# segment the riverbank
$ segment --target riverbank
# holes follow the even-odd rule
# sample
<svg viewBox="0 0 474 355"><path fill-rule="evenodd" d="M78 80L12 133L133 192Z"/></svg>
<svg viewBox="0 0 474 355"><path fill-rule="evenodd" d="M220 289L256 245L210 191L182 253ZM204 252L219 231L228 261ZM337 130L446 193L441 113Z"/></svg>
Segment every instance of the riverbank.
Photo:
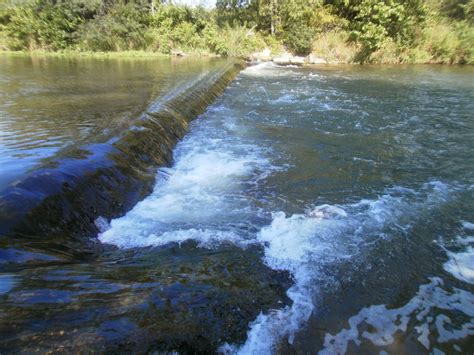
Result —
<svg viewBox="0 0 474 355"><path fill-rule="evenodd" d="M166 54L158 52L146 51L139 50L139 51L134 50L124 51L106 51L106 52L67 50L59 51L33 50L21 50L17 51L9 50L0 51L0 55L25 56L36 56L59 57L70 57L113 58L160 58L179 57L188 56L208 58L216 58L220 56L209 53L186 53L178 51L170 54Z"/></svg>
<svg viewBox="0 0 474 355"><path fill-rule="evenodd" d="M474 27L472 22L474 5L450 6L441 0L429 5L401 2L382 5L371 11L373 7L368 0L357 5L301 3L282 4L268 13L268 5L256 3L238 7L224 1L212 9L164 4L154 7L138 2L108 4L100 1L95 4L83 2L72 3L64 2L58 3L43 0L36 3L0 7L0 50L11 51L25 51L42 55L112 57L158 57L165 56L226 57L253 60L258 53L270 51L271 60L286 64L345 64L349 63L360 64L474 64Z"/></svg>
<svg viewBox="0 0 474 355"><path fill-rule="evenodd" d="M374 59L369 62L361 63L354 60L357 50L355 46L344 44L339 44L339 46L328 46L319 52L313 52L306 56L301 56L290 53L283 48L277 51L271 49L267 47L260 51L251 52L233 59L243 60L248 63L265 62L272 62L278 65L294 65L298 66L307 65L334 65L345 64L350 65L373 64L388 64L392 65L401 64L415 64L472 65L474 62L460 62L433 58L425 54L418 57L414 57L407 52L404 56L400 57L389 51L385 52L381 51L376 52ZM69 50L57 51L35 50L22 50L18 51L6 50L0 50L0 55L15 56L81 58L110 58L123 59L168 58L193 58L197 59L216 58L223 58L223 56L204 51L193 51L187 52L178 50L168 54L150 51L135 50L102 52Z"/></svg>

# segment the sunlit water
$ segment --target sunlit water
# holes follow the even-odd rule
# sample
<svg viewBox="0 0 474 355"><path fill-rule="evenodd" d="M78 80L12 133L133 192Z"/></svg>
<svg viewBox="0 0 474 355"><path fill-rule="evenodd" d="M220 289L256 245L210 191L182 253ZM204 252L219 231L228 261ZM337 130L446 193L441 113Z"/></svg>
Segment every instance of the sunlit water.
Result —
<svg viewBox="0 0 474 355"><path fill-rule="evenodd" d="M181 59L116 59L30 57L1 55L0 60L0 164L2 168L0 179L0 192L9 184L22 178L27 173L65 148L104 141L129 127L157 98L172 94L174 90L192 82L203 73L220 61Z"/></svg>
<svg viewBox="0 0 474 355"><path fill-rule="evenodd" d="M158 169L155 191L122 217L111 221L98 219L100 242L120 247L92 265L46 268L3 277L1 291L10 316L18 318L24 332L41 333L31 320L25 321L25 308L48 303L61 303L61 310L50 308L41 325L66 330L67 346L87 344L86 327L110 342L118 341L107 329L111 328L126 340L146 326L158 332L194 334L194 327L179 328L179 322L188 322L187 311L194 314L211 329L206 332L224 334L206 350L247 354L284 353L387 353L471 352L474 323L474 174L474 113L473 68L431 66L284 68L265 63L245 69L205 114L193 122L185 139L175 148L173 167ZM285 287L287 298L278 303L270 301L265 275L251 286L242 281L266 274L265 267L291 276ZM229 318L223 328L238 330L230 334L208 325L210 320L221 319L214 301L224 294L229 305ZM174 321L155 319L152 326L142 320L152 306L162 307L171 299ZM157 302L154 288L167 290L162 302ZM69 313L75 323L76 333L65 323ZM16 346L16 334L10 331L9 347ZM231 323L251 316L249 324ZM193 313L201 304L209 313ZM112 304L121 311L109 311Z"/></svg>

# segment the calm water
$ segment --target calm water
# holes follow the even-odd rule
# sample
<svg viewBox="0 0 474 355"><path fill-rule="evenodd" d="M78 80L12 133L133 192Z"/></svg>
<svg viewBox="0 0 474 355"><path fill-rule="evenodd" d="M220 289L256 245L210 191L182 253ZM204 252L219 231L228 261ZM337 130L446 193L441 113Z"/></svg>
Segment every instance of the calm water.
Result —
<svg viewBox="0 0 474 355"><path fill-rule="evenodd" d="M109 221L99 219L99 240L111 247L95 262L26 269L2 275L0 293L2 349L28 350L75 349L119 350L216 351L247 354L284 353L430 353L469 353L473 351L474 319L474 113L473 67L410 66L338 66L315 68L281 68L268 63L246 68L209 110L193 123L188 134L176 147L173 167L158 169L155 190L123 217Z"/></svg>
<svg viewBox="0 0 474 355"><path fill-rule="evenodd" d="M0 177L0 190L60 151L68 147L101 142L117 134L120 129L126 129L156 100L191 82L204 72L215 66L217 61L181 59L109 59L30 57L4 56L0 57L0 163L2 170Z"/></svg>

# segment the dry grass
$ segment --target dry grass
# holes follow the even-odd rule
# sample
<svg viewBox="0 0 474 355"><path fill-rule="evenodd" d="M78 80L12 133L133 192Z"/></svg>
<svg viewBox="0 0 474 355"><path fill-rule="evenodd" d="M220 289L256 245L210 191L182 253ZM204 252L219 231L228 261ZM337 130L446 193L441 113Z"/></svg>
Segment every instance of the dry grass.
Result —
<svg viewBox="0 0 474 355"><path fill-rule="evenodd" d="M319 34L313 43L312 49L312 53L317 56L325 59L330 63L351 63L358 52L359 48L356 44L348 42L348 33L343 31L332 31Z"/></svg>

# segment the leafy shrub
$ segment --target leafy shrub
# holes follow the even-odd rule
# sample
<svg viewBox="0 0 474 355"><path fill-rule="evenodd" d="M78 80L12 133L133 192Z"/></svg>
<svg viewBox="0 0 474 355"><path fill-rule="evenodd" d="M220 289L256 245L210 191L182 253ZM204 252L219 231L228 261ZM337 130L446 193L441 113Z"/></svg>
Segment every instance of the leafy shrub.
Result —
<svg viewBox="0 0 474 355"><path fill-rule="evenodd" d="M39 46L40 36L39 23L34 14L34 8L30 6L11 8L6 10L2 17L6 23L4 27L5 34L8 36L7 45L10 49L16 50L27 49L34 49Z"/></svg>
<svg viewBox="0 0 474 355"><path fill-rule="evenodd" d="M83 8L77 5L73 2L65 2L57 5L53 5L49 3L43 5L37 13L39 24L40 42L42 47L44 47L55 50L65 49L75 44L75 33L84 22L84 16Z"/></svg>
<svg viewBox="0 0 474 355"><path fill-rule="evenodd" d="M456 24L452 24L446 20L441 20L437 19L431 21L425 30L425 37L423 43L419 46L418 50L423 50L430 54L431 61L441 63L474 63L474 48L472 44L474 43L474 27L466 22L460 22Z"/></svg>
<svg viewBox="0 0 474 355"><path fill-rule="evenodd" d="M466 64L474 64L474 28L473 24L466 21L461 23L456 26L459 37L460 42L458 51L459 59L459 63ZM474 4L474 2L472 1L469 3ZM474 16L474 10L473 13Z"/></svg>
<svg viewBox="0 0 474 355"><path fill-rule="evenodd" d="M311 52L312 44L315 33L314 29L308 26L295 24L288 27L283 36L283 42L290 50L296 54L301 55L306 55Z"/></svg>
<svg viewBox="0 0 474 355"><path fill-rule="evenodd" d="M68 48L74 46L76 39L76 33L80 27L86 20L91 18L98 7L99 3L95 1L91 0L84 2L71 1L69 2L61 2L56 4L47 0L39 0L37 2L20 6L7 7L3 12L2 19L4 26L4 30L8 37L8 46L12 49L33 49L37 48L53 50L59 50Z"/></svg>
<svg viewBox="0 0 474 355"><path fill-rule="evenodd" d="M395 43L399 49L413 44L418 36L416 23L424 20L425 8L422 3L416 0L408 1L401 1L389 0L385 1L375 0L362 0L354 9L356 13L352 27L353 29L351 34L352 40L359 42L362 46L361 50L358 54L356 60L362 62L370 60L371 54L376 51Z"/></svg>
<svg viewBox="0 0 474 355"><path fill-rule="evenodd" d="M203 31L203 35L206 46L214 53L219 55L226 56L230 54L230 49L224 37L220 33L216 26L207 26Z"/></svg>
<svg viewBox="0 0 474 355"><path fill-rule="evenodd" d="M131 50L144 49L147 44L145 36L147 25L150 21L148 14L141 11L137 5L132 3L124 4L119 3L112 7L107 14L96 17L83 25L78 34L79 40L79 48L83 50L102 51L110 51Z"/></svg>
<svg viewBox="0 0 474 355"><path fill-rule="evenodd" d="M227 48L227 55L237 57L248 57L251 53L262 50L266 46L265 42L263 38L260 34L254 32L242 26L236 27L225 27L223 32L221 28L220 35L226 44Z"/></svg>

